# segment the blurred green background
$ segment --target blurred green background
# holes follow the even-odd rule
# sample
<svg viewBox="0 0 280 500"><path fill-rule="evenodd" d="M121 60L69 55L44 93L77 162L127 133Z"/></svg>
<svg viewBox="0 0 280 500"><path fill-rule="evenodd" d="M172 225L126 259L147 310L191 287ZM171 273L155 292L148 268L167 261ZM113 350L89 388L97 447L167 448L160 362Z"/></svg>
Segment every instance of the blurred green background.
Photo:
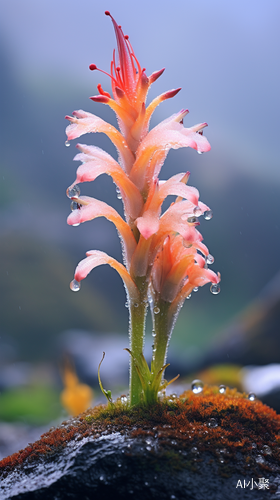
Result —
<svg viewBox="0 0 280 500"><path fill-rule="evenodd" d="M0 43L1 84L0 233L0 420L21 418L45 423L59 414L60 369L63 353L68 351L77 361L77 366L85 381L95 385L97 366L103 350L107 352L103 370L106 378L115 380L115 374L120 372L119 387L127 387L128 359L121 349L128 345L127 330L128 318L123 287L118 275L105 266L95 270L83 284L79 293L73 294L68 287L76 265L89 249L100 249L121 260L121 247L113 225L101 219L74 228L66 226L66 218L70 210L65 191L75 178L74 147L65 148L65 115L78 108L90 111L115 124L114 114L105 106L94 103L87 98L97 93L96 86L100 82L105 90L110 90L110 78L87 69L92 62L108 72L115 42L113 28L103 10L108 9L128 34L141 65L147 67L147 75L166 66L166 72L153 86L148 98L182 85L182 91L173 99L161 105L154 114L152 126L184 107L190 110L185 127L207 120L209 126L205 133L212 146L211 152L201 156L187 149L170 152L161 174L162 179L179 172L191 170L190 184L199 189L202 200L213 209L214 216L211 221L201 221L201 230L206 244L215 258L214 270L222 273L222 290L219 296L210 295L208 285L188 300L180 314L171 342L170 355L176 372L176 358L182 372L195 370L203 356L221 344L228 325L245 309L279 270L279 197L280 177L278 143L279 92L279 2L204 0L197 2L180 0L171 7L168 1L132 3L127 1L58 0L3 0L0 4ZM82 192L106 201L121 211L122 207L110 178L102 176L93 183L82 186ZM98 145L117 157L109 140L101 135L84 136L82 142ZM88 361L82 361L84 351Z"/></svg>

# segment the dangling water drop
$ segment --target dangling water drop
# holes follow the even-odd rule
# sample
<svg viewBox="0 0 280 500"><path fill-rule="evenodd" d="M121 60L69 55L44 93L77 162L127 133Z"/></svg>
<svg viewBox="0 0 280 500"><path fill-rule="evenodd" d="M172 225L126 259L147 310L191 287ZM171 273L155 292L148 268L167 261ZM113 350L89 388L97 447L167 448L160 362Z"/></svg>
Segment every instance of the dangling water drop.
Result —
<svg viewBox="0 0 280 500"><path fill-rule="evenodd" d="M120 189L117 187L116 188L117 198L120 199L122 199L122 197Z"/></svg>
<svg viewBox="0 0 280 500"><path fill-rule="evenodd" d="M206 210L204 213L204 219L207 220L211 220L213 216L213 211L211 210Z"/></svg>
<svg viewBox="0 0 280 500"><path fill-rule="evenodd" d="M72 187L68 187L66 191L66 194L68 198L79 197L80 193L80 189L78 185L76 184Z"/></svg>
<svg viewBox="0 0 280 500"><path fill-rule="evenodd" d="M73 227L76 227L80 225L80 223L75 223L77 224L72 224Z"/></svg>
<svg viewBox="0 0 280 500"><path fill-rule="evenodd" d="M81 204L80 204L75 201L73 199L70 205L71 212L72 211L73 211L81 208Z"/></svg>
<svg viewBox="0 0 280 500"><path fill-rule="evenodd" d="M70 285L70 289L75 292L79 291L81 287L80 281L79 283L78 281L74 279L74 280L71 281Z"/></svg>
<svg viewBox="0 0 280 500"><path fill-rule="evenodd" d="M248 399L251 401L255 401L256 399L256 395L252 392L251 391L248 395Z"/></svg>
<svg viewBox="0 0 280 500"><path fill-rule="evenodd" d="M197 150L197 153L201 155L202 153L203 155L203 151L201 151Z"/></svg>
<svg viewBox="0 0 280 500"><path fill-rule="evenodd" d="M198 394L202 392L203 390L204 385L202 381L198 379L196 379L192 382L191 387L194 394Z"/></svg>
<svg viewBox="0 0 280 500"><path fill-rule="evenodd" d="M210 292L215 295L220 293L220 285L215 283L211 284L210 288Z"/></svg>
<svg viewBox="0 0 280 500"><path fill-rule="evenodd" d="M219 388L219 393L224 394L226 391L226 386L224 385L220 385Z"/></svg>
<svg viewBox="0 0 280 500"><path fill-rule="evenodd" d="M65 146L68 147L70 146L70 143L67 139L65 142Z"/></svg>
<svg viewBox="0 0 280 500"><path fill-rule="evenodd" d="M159 314L160 312L160 308L158 307L154 307L154 311L153 309L154 314Z"/></svg>
<svg viewBox="0 0 280 500"><path fill-rule="evenodd" d="M214 263L214 258L211 254L207 254L209 255L206 257L206 263L210 265Z"/></svg>
<svg viewBox="0 0 280 500"><path fill-rule="evenodd" d="M189 300L191 298L191 294L190 294L185 298Z"/></svg>
<svg viewBox="0 0 280 500"><path fill-rule="evenodd" d="M152 337L155 337L156 335L156 333L154 329L152 331Z"/></svg>
<svg viewBox="0 0 280 500"><path fill-rule="evenodd" d="M194 287L193 290L193 292L197 292L199 289L199 287Z"/></svg>

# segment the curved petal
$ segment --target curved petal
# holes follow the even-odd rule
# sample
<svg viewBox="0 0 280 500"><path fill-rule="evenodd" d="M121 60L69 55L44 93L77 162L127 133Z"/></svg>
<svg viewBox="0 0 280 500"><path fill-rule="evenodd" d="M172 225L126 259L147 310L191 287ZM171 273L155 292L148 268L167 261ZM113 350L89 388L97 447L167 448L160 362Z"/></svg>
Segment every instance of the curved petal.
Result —
<svg viewBox="0 0 280 500"><path fill-rule="evenodd" d="M82 152L75 156L74 160L78 160L84 162L77 168L76 179L70 188L72 188L77 183L93 181L100 175L105 173L111 176L121 192L125 210L128 217L135 219L139 214L143 206L143 199L137 187L132 182L116 161L108 154L96 147L78 144L77 146Z"/></svg>
<svg viewBox="0 0 280 500"><path fill-rule="evenodd" d="M137 287L124 266L116 260L104 252L96 250L93 250L86 253L87 257L81 261L79 263L75 271L74 279L79 282L86 278L87 275L96 267L104 264L108 264L118 272L121 277L123 281L129 297L132 301L139 302L139 293Z"/></svg>
<svg viewBox="0 0 280 500"><path fill-rule="evenodd" d="M178 116L174 114L171 118L166 120L150 131L146 137L145 137L137 151L136 160L131 170L130 175L132 180L140 189L143 187L145 171L146 166L152 158L154 153L159 150L164 151L166 155L171 148L176 149L183 147L190 147L196 150L200 153L208 151L212 148L205 137L199 133L208 124L204 123L188 128L184 128L184 126L176 121Z"/></svg>
<svg viewBox="0 0 280 500"><path fill-rule="evenodd" d="M72 123L66 128L66 132L68 140L76 139L77 138L84 134L92 132L98 132L105 133L111 140L116 147L119 153L121 161L125 171L129 172L134 162L134 156L130 150L124 138L117 129L100 118L88 112L81 110L73 112L74 117L68 116L65 117Z"/></svg>
<svg viewBox="0 0 280 500"><path fill-rule="evenodd" d="M103 216L114 223L122 239L127 264L129 264L136 247L136 242L132 232L129 226L122 218L115 209L104 202L90 197L82 196L79 198L74 198L75 202L77 203L79 208L75 209L68 217L67 222L70 226L94 219L95 218Z"/></svg>

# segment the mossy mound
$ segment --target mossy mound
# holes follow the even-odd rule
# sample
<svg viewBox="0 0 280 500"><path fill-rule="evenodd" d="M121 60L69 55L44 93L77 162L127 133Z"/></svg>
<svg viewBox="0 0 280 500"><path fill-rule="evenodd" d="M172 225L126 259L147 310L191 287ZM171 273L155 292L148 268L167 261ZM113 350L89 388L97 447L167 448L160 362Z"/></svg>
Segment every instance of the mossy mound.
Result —
<svg viewBox="0 0 280 500"><path fill-rule="evenodd" d="M238 480L243 486L254 478L256 492L242 487L242 498L250 498L265 498L269 492L269 499L277 498L277 487L280 474L280 415L257 400L252 401L245 395L229 389L220 395L218 387L206 387L199 395L187 390L178 399L174 394L152 407L128 408L124 398L120 398L113 407L98 406L70 420L42 435L41 439L0 462L3 498L20 498L50 498L51 493L58 498L71 498L70 491L83 484L84 496L97 493L108 499L114 492L114 498L143 498L141 491L145 491L145 498L178 499L223 498L236 498ZM259 491L257 484L260 477L269 480L269 491ZM48 471L53 465L54 475L48 474L48 480L42 479L42 463ZM27 497L24 488L28 474L30 479ZM190 487L193 494L186 496L186 489ZM67 484L71 485L68 496Z"/></svg>

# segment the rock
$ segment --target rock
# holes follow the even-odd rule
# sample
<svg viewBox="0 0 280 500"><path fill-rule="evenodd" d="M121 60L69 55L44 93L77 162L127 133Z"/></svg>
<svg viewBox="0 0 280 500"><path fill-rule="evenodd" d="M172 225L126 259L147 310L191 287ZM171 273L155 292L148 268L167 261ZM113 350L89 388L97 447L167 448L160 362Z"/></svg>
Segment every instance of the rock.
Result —
<svg viewBox="0 0 280 500"><path fill-rule="evenodd" d="M259 401L250 400L232 389L220 394L217 388L206 387L201 395L187 391L179 398L172 397L151 408L137 408L129 409L119 401L110 410L100 406L64 423L60 426L43 435L41 439L20 452L0 462L1 477L1 499L86 499L111 499L188 500L253 499L279 499L280 471L280 416ZM259 485L264 487L261 492Z"/></svg>

